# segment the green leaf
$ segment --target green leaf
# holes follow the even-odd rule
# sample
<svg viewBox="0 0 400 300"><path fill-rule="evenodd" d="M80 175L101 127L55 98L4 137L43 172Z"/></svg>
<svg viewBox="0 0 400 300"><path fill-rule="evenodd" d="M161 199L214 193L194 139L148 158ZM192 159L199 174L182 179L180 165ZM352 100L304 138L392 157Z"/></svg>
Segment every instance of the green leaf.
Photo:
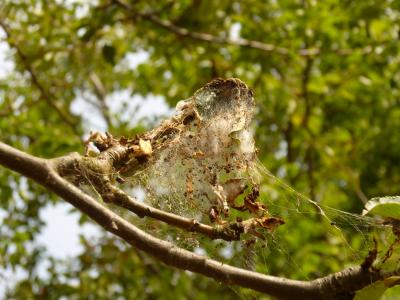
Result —
<svg viewBox="0 0 400 300"><path fill-rule="evenodd" d="M89 27L86 31L81 38L82 41L87 42L91 39L96 32L96 29L92 27Z"/></svg>
<svg viewBox="0 0 400 300"><path fill-rule="evenodd" d="M103 45L102 51L103 59L104 57L105 61L112 65L116 64L115 63L115 59L116 51L115 47L114 47L110 45L105 45L104 47Z"/></svg>
<svg viewBox="0 0 400 300"><path fill-rule="evenodd" d="M354 300L379 300L387 289L400 284L400 276L393 276L380 281L378 281L358 291L357 292L355 297Z"/></svg>
<svg viewBox="0 0 400 300"><path fill-rule="evenodd" d="M387 288L383 281L378 281L356 292L356 296L355 296L354 300L378 300L380 299Z"/></svg>
<svg viewBox="0 0 400 300"><path fill-rule="evenodd" d="M389 218L400 219L400 196L392 196L390 197L385 197L373 198L365 204L365 208L362 215L370 214L377 215L385 218Z"/></svg>

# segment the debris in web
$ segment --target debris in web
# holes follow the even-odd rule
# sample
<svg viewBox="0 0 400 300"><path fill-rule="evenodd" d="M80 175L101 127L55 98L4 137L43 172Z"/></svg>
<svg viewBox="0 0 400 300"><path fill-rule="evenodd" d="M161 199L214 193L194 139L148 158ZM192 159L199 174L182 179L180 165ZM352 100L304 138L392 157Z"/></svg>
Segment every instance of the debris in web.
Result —
<svg viewBox="0 0 400 300"><path fill-rule="evenodd" d="M257 248L260 254L253 259L265 259L269 255L282 255L295 268L300 268L296 260L292 258L288 242L292 233L283 228L280 235L270 235L284 222L281 216L288 222L301 224L303 218L312 218L316 221L315 230L330 243L335 244L342 243L343 254L360 261L366 257L368 249L375 249L369 234L376 229L387 229L387 224L378 224L370 217L350 213L326 206L300 193L272 174L257 158L257 152L250 124L253 116L255 106L252 92L244 83L237 79L217 79L197 91L191 98L178 103L176 115L160 124L157 128L136 137L115 139L109 134L93 133L88 141L86 155L91 156L88 146L92 145L100 152L94 154L99 161L107 155L117 162L109 174L110 179L100 180L88 172L89 182L94 184L105 201L104 193L98 186L109 181L114 184L126 182L123 186L128 193L135 189L144 192L144 201L156 208L194 220L193 224L201 223L210 225L214 228L230 228L240 233L247 233L253 236L242 239L242 248L246 253ZM175 231L170 227L164 232L160 232L166 239L179 240L180 245L187 242L190 248L198 247L198 237L192 232ZM391 245L381 259L382 263L388 264L397 259L394 249L398 246L398 223L393 227L393 236L386 241L379 235L378 244ZM346 238L350 236L359 235L358 245L350 244ZM159 231L159 227L152 222L146 229ZM269 199L260 199L263 194L267 194ZM296 230L301 231L303 227L299 226ZM236 247L231 242L229 247ZM97 170L91 167L91 172Z"/></svg>
<svg viewBox="0 0 400 300"><path fill-rule="evenodd" d="M152 153L140 167L138 159L133 160L122 169L122 174L128 174L131 183L145 191L147 201L154 207L203 222L221 225L236 221L244 232L248 232L262 238L256 228L263 228L271 231L284 222L280 219L269 215L267 207L258 201L259 193L259 179L255 168L256 158L256 149L250 124L254 113L254 100L252 91L239 79L217 79L197 91L192 97L177 104L177 115L163 122L159 127L140 137L143 140L151 141ZM244 212L243 216L238 212Z"/></svg>

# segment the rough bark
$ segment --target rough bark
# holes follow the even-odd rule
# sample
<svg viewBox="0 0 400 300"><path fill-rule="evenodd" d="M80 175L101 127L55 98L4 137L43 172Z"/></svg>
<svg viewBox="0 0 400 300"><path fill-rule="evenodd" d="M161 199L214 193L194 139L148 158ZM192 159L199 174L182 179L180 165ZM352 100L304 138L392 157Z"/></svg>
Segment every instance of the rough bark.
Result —
<svg viewBox="0 0 400 300"><path fill-rule="evenodd" d="M356 291L374 282L400 273L400 271L388 274L375 270L368 265L353 267L331 275L310 281L299 281L266 275L238 268L201 256L180 248L166 241L153 237L122 218L99 202L83 192L64 177L75 176L85 168L89 167L104 173L111 167L118 165L123 161L129 161L130 157L144 153L143 148L127 141L115 143L109 136L98 140L99 146L104 145L103 152L97 157L91 158L74 153L61 157L49 160L32 156L0 142L0 164L7 168L33 180L59 196L81 211L106 230L121 238L133 246L145 252L168 265L184 270L188 270L214 279L223 283L241 286L271 295L280 299L336 299L341 295L351 295ZM109 179L100 175L92 178L97 186L104 185L103 196L109 194L111 202L116 202L141 216L149 216L186 230L195 230L214 238L233 238L227 232L217 231L211 226L196 223L192 220L161 211L136 202L114 187L110 186ZM229 89L241 87L248 90L239 80L222 80L206 85L205 88L217 89L223 96L230 97Z"/></svg>

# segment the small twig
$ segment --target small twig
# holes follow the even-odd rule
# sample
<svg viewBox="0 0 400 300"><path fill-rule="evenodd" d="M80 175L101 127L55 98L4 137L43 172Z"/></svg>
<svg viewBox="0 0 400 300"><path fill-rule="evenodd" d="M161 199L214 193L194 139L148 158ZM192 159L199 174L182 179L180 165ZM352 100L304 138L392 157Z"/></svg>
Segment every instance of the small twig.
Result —
<svg viewBox="0 0 400 300"><path fill-rule="evenodd" d="M163 222L169 225L189 231L200 233L212 239L222 239L227 241L238 240L240 239L240 226L235 226L236 223L217 226L212 226L201 223L194 219L187 218L152 207L140 202L139 202L132 197L128 195L121 190L114 187L112 204L125 208L142 218L146 216Z"/></svg>
<svg viewBox="0 0 400 300"><path fill-rule="evenodd" d="M364 260L362 264L361 263L361 268L365 270L371 270L369 269L376 271L373 266L373 264L375 261L377 257L378 253L378 246L377 241L374 237L373 242L374 244L373 249L369 250L369 252L367 256Z"/></svg>
<svg viewBox="0 0 400 300"><path fill-rule="evenodd" d="M301 96L304 100L305 110L302 121L302 126L307 129L308 129L309 118L310 118L312 107L312 101L311 101L308 89L308 85L310 80L311 72L313 64L313 59L309 57L305 57L305 65L303 71L301 75Z"/></svg>
<svg viewBox="0 0 400 300"><path fill-rule="evenodd" d="M103 84L100 79L96 73L92 72L89 76L94 87L95 93L99 103L99 107L101 114L102 112L103 117L106 122L108 128L112 128L112 123L110 115L110 110L106 102L107 91L106 90Z"/></svg>
<svg viewBox="0 0 400 300"><path fill-rule="evenodd" d="M313 146L311 145L310 144L307 148L305 156L305 160L307 165L307 177L308 181L310 198L314 200L316 200L315 187L314 168Z"/></svg>
<svg viewBox="0 0 400 300"><path fill-rule="evenodd" d="M384 256L382 260L382 264L383 264L392 256L394 249L397 244L400 244L400 238L396 238L394 241L389 247Z"/></svg>
<svg viewBox="0 0 400 300"><path fill-rule="evenodd" d="M301 97L303 98L304 102L305 109L302 121L302 125L312 138L313 136L312 132L309 127L309 119L311 115L312 111L312 102L309 95L308 86L310 80L311 72L314 60L310 57L305 57L305 66L302 73L301 80ZM307 175L309 187L310 198L315 200L315 190L314 167L314 159L313 154L314 150L313 141L311 141L308 146L305 155L305 159L307 166Z"/></svg>

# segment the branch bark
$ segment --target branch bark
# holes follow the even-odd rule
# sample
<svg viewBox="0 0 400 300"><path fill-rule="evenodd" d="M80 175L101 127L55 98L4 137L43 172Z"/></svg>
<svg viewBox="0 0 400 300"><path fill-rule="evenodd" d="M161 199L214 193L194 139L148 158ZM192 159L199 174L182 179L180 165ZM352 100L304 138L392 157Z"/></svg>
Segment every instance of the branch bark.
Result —
<svg viewBox="0 0 400 300"><path fill-rule="evenodd" d="M355 291L376 281L394 275L394 273L387 274L359 267L350 268L328 276L308 282L288 279L266 275L238 268L201 256L180 248L170 243L154 237L142 231L113 212L60 176L57 171L57 166L60 160L48 160L32 156L0 142L0 164L27 177L32 179L65 200L88 216L106 230L121 238L133 246L144 251L168 265L201 274L227 284L233 284L248 288L274 296L280 299L324 299L333 299L338 294Z"/></svg>
<svg viewBox="0 0 400 300"><path fill-rule="evenodd" d="M118 144L104 151L99 157L83 157L77 153L73 153L62 157L56 158L52 160L53 165L57 173L63 177L76 177L83 174L88 177L83 179L91 184L102 197L104 201L121 207L127 209L141 218L146 217L150 217L176 227L189 231L200 233L212 239L223 239L228 241L237 240L241 237L236 231L224 226L219 226L215 227L201 223L193 219L187 218L152 207L138 201L113 185L111 184L107 175L114 166L120 164L124 160L129 160L130 147L125 148Z"/></svg>
<svg viewBox="0 0 400 300"><path fill-rule="evenodd" d="M236 285L271 295L280 299L337 299L339 295L351 295L356 291L376 281L400 274L400 269L391 273L385 273L371 267L372 260L368 257L368 263L320 278L310 281L301 281L271 276L231 266L196 254L178 247L171 243L157 238L148 234L122 218L68 181L64 177L75 175L85 171L88 165L94 176L89 178L90 182L97 186L105 200L109 200L129 209L141 216L149 216L168 223L186 230L192 229L215 238L215 229L210 226L199 224L194 224L192 220L156 209L137 202L115 187L110 186L109 180L106 176L112 167L130 159L132 155L136 155L135 151L143 151L135 144L131 144L125 139L115 142L110 135L100 137L97 142L102 151L97 157L93 158L84 156L74 153L54 159L44 159L33 156L0 142L0 165L14 171L35 181L68 202L108 231L121 238L136 248L146 252L167 265L201 274L227 284ZM229 91L240 89L242 97L252 97L252 93L243 82L236 79L223 80L219 79L208 84L203 88L210 89L220 96L219 101L228 101L237 94ZM154 138L166 129L161 126L148 134ZM174 117L171 122L181 122L189 116L184 114ZM74 180L80 180L79 176L75 176Z"/></svg>

